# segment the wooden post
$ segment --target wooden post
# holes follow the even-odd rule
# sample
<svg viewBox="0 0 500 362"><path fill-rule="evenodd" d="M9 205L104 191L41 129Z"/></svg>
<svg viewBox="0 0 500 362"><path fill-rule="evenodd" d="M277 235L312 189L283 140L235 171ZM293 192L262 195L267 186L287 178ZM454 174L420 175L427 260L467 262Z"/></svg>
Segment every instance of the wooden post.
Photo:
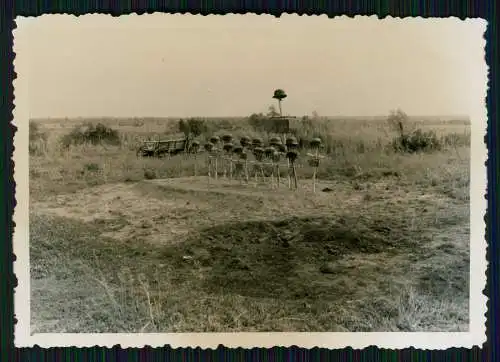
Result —
<svg viewBox="0 0 500 362"><path fill-rule="evenodd" d="M197 174L197 165L196 160L197 162L196 152L193 157L194 157L194 175L196 178Z"/></svg>
<svg viewBox="0 0 500 362"><path fill-rule="evenodd" d="M294 184L295 190L299 189L298 188L298 183L296 171L295 164L295 162L293 162L292 165L293 172Z"/></svg>
<svg viewBox="0 0 500 362"><path fill-rule="evenodd" d="M314 165L313 178L313 193L317 192L316 191L316 177L319 164L319 148L320 147L316 148Z"/></svg>
<svg viewBox="0 0 500 362"><path fill-rule="evenodd" d="M313 168L313 175L312 179L313 185L313 193L317 192L316 191L316 187L317 173L319 166L321 156L320 158L319 150L321 146L321 139L319 138L314 138L310 143L311 148L315 151L313 154L308 153L309 158L310 157L309 163Z"/></svg>
<svg viewBox="0 0 500 362"><path fill-rule="evenodd" d="M237 159L234 161L236 162L235 167L235 177L240 180L240 185L243 185L243 180L245 177L245 181L249 181L247 180L246 165L246 156L248 156L244 153L237 153Z"/></svg>
<svg viewBox="0 0 500 362"><path fill-rule="evenodd" d="M245 179L248 184L249 181L248 166L248 162L246 158L245 161L244 166L245 178Z"/></svg>
<svg viewBox="0 0 500 362"><path fill-rule="evenodd" d="M232 180L233 165L233 161L231 153L228 158L229 162L229 179Z"/></svg>
<svg viewBox="0 0 500 362"><path fill-rule="evenodd" d="M288 174L288 186L290 190L291 188L291 178L290 173L289 171ZM288 158L287 159L287 169L290 171L290 162Z"/></svg>
<svg viewBox="0 0 500 362"><path fill-rule="evenodd" d="M270 175L271 181L271 187L273 190L274 186L274 162L275 161L271 160L271 177Z"/></svg>
<svg viewBox="0 0 500 362"><path fill-rule="evenodd" d="M316 175L317 169L315 166L313 173L313 193L317 192L316 191Z"/></svg>
<svg viewBox="0 0 500 362"><path fill-rule="evenodd" d="M227 169L226 160L226 156L224 152L222 156L223 173L223 178L226 178L226 167Z"/></svg>
<svg viewBox="0 0 500 362"><path fill-rule="evenodd" d="M238 162L236 166L237 170L237 175L239 179L241 186L243 183L243 175L244 173L243 166L244 168L242 160L238 160L237 162Z"/></svg>
<svg viewBox="0 0 500 362"><path fill-rule="evenodd" d="M216 153L215 158L215 179L217 182L218 178L218 158Z"/></svg>
<svg viewBox="0 0 500 362"><path fill-rule="evenodd" d="M280 173L279 160L276 164L277 174L277 188L281 187L280 186Z"/></svg>
<svg viewBox="0 0 500 362"><path fill-rule="evenodd" d="M289 166L288 170L289 182L289 187L291 190L291 178L294 178L293 179L295 187L296 189L298 184L297 178L295 162L297 159L298 155L297 150L293 149L289 151L288 151L286 155L288 162ZM292 147L295 148L297 147Z"/></svg>
<svg viewBox="0 0 500 362"><path fill-rule="evenodd" d="M208 174L208 183L210 186L211 170L211 165L212 167L211 163L212 163L211 157L209 154L207 158Z"/></svg>

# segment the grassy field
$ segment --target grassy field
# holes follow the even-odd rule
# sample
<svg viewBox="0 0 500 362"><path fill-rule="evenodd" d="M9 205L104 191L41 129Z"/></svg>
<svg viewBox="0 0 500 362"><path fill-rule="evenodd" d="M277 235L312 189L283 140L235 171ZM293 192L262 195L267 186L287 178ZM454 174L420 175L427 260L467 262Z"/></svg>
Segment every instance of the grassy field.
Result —
<svg viewBox="0 0 500 362"><path fill-rule="evenodd" d="M150 137L178 137L174 119L97 120L119 131L121 144L61 146L60 138L84 120L37 120L38 130L47 137L33 136L30 143L30 247L32 332L209 332L254 331L467 331L469 322L469 190L470 134L468 122L431 119L412 122L413 127L435 131L443 143L442 150L409 154L394 151L388 146L396 135L383 119L320 119L301 132L309 136L319 132L325 136L327 154L320 165L318 193L311 193L312 170L303 163L298 167L299 190L289 190L284 183L278 190L250 180L249 186L223 179L207 184L205 156L140 159L134 153L140 140ZM256 135L244 119L212 120L203 140L213 134Z"/></svg>

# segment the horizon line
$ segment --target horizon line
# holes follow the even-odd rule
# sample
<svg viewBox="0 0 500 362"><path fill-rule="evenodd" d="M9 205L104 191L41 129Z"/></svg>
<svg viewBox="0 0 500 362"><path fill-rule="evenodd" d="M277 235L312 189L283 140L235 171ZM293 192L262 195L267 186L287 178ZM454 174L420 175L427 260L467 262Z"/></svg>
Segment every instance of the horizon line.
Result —
<svg viewBox="0 0 500 362"><path fill-rule="evenodd" d="M117 120L122 119L188 119L192 118L213 119L236 119L249 118L249 115L243 116L201 116L197 115L189 116L111 116L103 115L101 116L44 116L30 117L29 120L77 120L115 119ZM418 115L406 114L411 118L453 118L470 120L470 116L466 115L455 114ZM387 118L389 114L383 115L320 115L316 117L320 119L329 118ZM298 116L286 115L282 117L290 117L301 118L305 116L313 119L313 115L307 115Z"/></svg>

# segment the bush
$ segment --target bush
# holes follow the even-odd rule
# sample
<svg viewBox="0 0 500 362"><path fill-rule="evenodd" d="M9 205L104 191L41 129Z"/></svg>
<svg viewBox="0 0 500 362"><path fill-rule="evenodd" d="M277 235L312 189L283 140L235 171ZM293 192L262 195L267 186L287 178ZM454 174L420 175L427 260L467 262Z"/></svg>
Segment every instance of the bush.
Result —
<svg viewBox="0 0 500 362"><path fill-rule="evenodd" d="M63 136L62 141L63 146L68 147L71 145L77 145L81 144L90 143L94 145L100 144L104 144L119 145L121 140L117 131L100 123L96 125L90 124L86 124L82 126L78 126L72 129L70 133Z"/></svg>
<svg viewBox="0 0 500 362"><path fill-rule="evenodd" d="M402 134L397 137L393 139L392 146L395 151L400 152L405 152L412 153L426 151L432 151L441 149L441 144L439 139L434 131L429 131L425 132L420 129L418 129L408 134Z"/></svg>
<svg viewBox="0 0 500 362"><path fill-rule="evenodd" d="M399 135L392 140L391 147L397 152L404 152L411 153L436 150L441 149L441 143L435 132L436 131L424 131L415 128L415 125L410 125L410 121L408 115L400 109L392 111L388 118L388 123ZM413 126L413 130L409 132L408 131L409 126Z"/></svg>
<svg viewBox="0 0 500 362"><path fill-rule="evenodd" d="M268 117L261 113L255 114L257 113L253 113L248 119L249 124L255 131L260 132L265 132L266 130L266 126L268 121Z"/></svg>
<svg viewBox="0 0 500 362"><path fill-rule="evenodd" d="M180 119L178 124L180 132L184 133L187 138L191 136L197 137L204 133L208 130L205 122L203 119L195 118L191 118L186 120Z"/></svg>

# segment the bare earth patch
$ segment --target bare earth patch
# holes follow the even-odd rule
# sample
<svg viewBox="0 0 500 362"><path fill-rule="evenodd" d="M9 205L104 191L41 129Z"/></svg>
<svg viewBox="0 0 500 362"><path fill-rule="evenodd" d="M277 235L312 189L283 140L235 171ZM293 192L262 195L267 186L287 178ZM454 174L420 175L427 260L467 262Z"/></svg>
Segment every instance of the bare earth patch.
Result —
<svg viewBox="0 0 500 362"><path fill-rule="evenodd" d="M419 188L389 177L373 182L322 181L313 195L308 180L299 191L289 191L284 184L277 190L263 184L242 186L236 181L220 180L209 185L205 177L185 177L103 185L32 201L30 221L31 236L32 310L32 332L110 332L157 331L161 332L280 331L409 331L423 330L463 331L468 329L468 268L469 246L468 205L435 189Z"/></svg>

